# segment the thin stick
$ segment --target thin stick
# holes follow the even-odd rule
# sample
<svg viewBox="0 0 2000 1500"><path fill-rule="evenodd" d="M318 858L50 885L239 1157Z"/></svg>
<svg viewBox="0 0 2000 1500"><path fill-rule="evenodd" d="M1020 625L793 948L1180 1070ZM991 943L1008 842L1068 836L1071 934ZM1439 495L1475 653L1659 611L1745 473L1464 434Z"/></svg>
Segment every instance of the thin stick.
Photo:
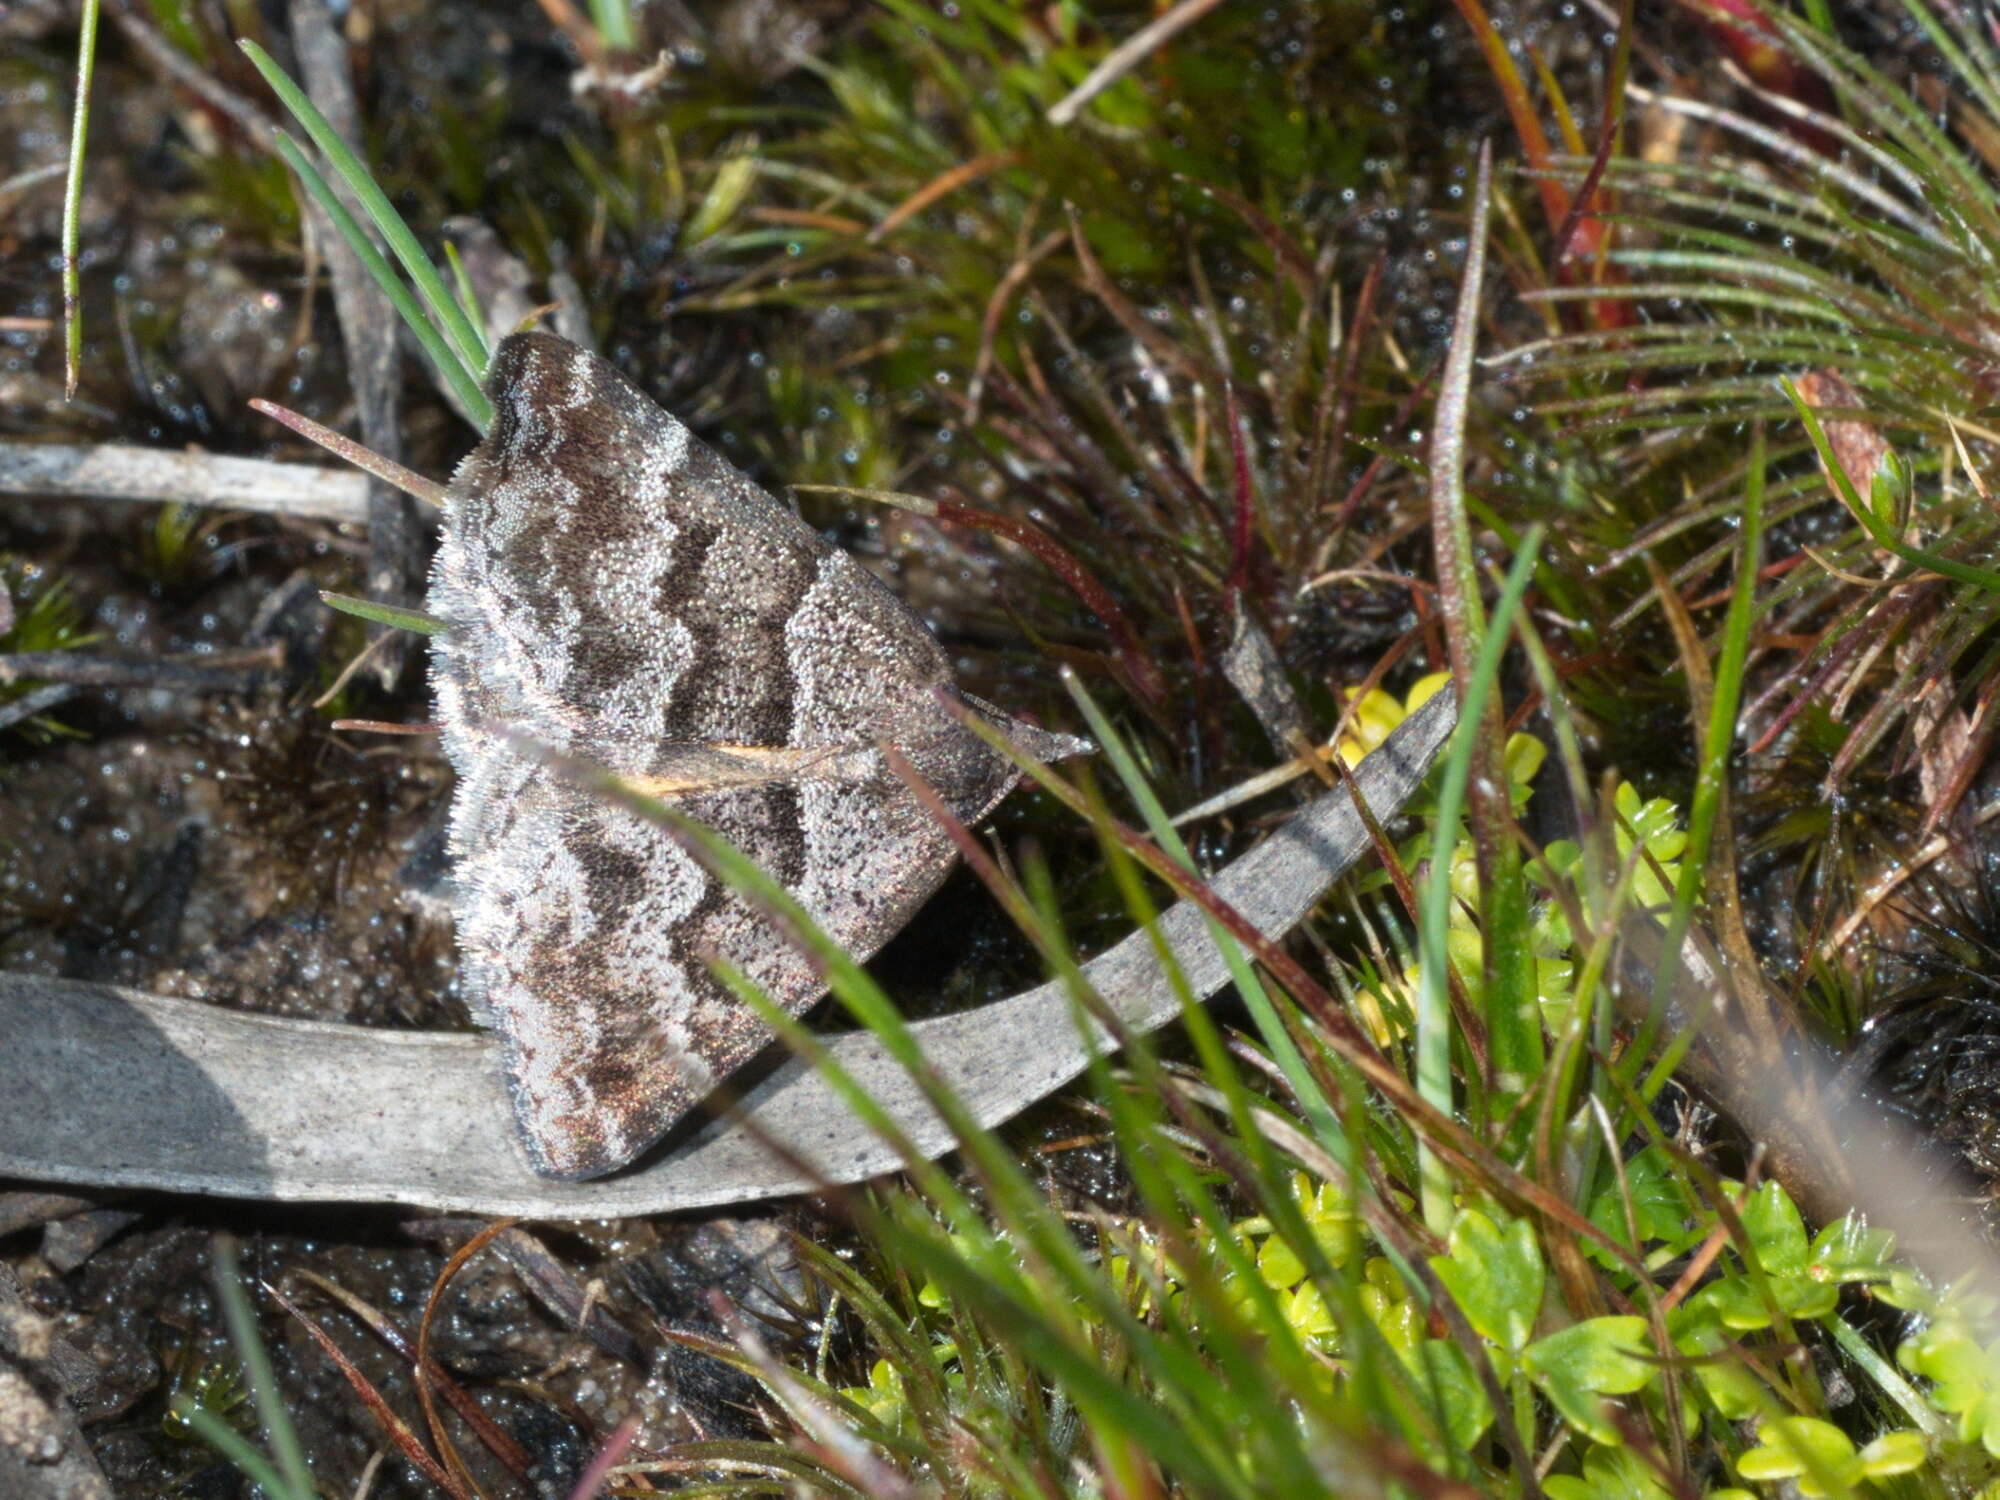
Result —
<svg viewBox="0 0 2000 1500"><path fill-rule="evenodd" d="M1949 852L1961 837L1954 834L1936 834L1914 853L1898 861L1879 879L1862 893L1855 908L1820 945L1818 952L1821 960L1829 960L1845 947L1881 904L1911 877ZM2000 816L2000 800L1988 804L1972 816L1971 825L1978 828Z"/></svg>
<svg viewBox="0 0 2000 1500"><path fill-rule="evenodd" d="M287 408L261 398L255 398L248 403L253 409L277 421L357 468L361 469L419 500L436 507L442 506L445 487L377 453L363 444Z"/></svg>
<svg viewBox="0 0 2000 1500"><path fill-rule="evenodd" d="M174 503L302 517L363 526L368 520L366 477L355 472L245 458L119 445L0 444L0 495L115 499L148 503Z"/></svg>
<svg viewBox="0 0 2000 1500"><path fill-rule="evenodd" d="M78 690L74 685L63 683L52 683L24 694L21 698L0 705L0 730L5 730L53 709L77 694Z"/></svg>
<svg viewBox="0 0 2000 1500"><path fill-rule="evenodd" d="M391 721L360 719L338 719L331 722L330 729L337 732L359 732L406 736L430 735L439 732L435 724L408 724Z"/></svg>
<svg viewBox="0 0 2000 1500"><path fill-rule="evenodd" d="M234 693L247 690L259 672L278 665L278 649L275 645L226 654L216 653L193 660L167 657L120 657L73 650L23 652L0 655L0 684L37 680L81 686L158 688L188 693Z"/></svg>
<svg viewBox="0 0 2000 1500"><path fill-rule="evenodd" d="M0 181L0 204L6 203L13 198L42 183L64 175L67 170L66 162L51 162L31 168Z"/></svg>
<svg viewBox="0 0 2000 1500"><path fill-rule="evenodd" d="M273 150L274 125L270 117L246 98L223 85L213 74L198 66L134 8L134 0L113 0L113 17L131 45L158 74L190 92L231 121L262 150Z"/></svg>
<svg viewBox="0 0 2000 1500"><path fill-rule="evenodd" d="M400 462L405 452L400 406L402 386L395 302L338 231L322 242L362 441L389 462ZM332 132L347 142L360 140L360 110L346 39L335 22L327 0L290 0L288 8L296 62L309 99L318 106ZM370 595L407 601L421 592L424 568L423 529L409 500L396 493L397 482L389 478L372 487L366 579ZM399 641L385 648L374 660L374 674L383 689L393 690L401 679L407 655Z"/></svg>
<svg viewBox="0 0 2000 1500"><path fill-rule="evenodd" d="M866 238L869 243L878 243L934 203L978 179L995 171L1020 164L1022 157L1018 151L1010 150L986 154L961 163L936 176L897 205L868 232Z"/></svg>
<svg viewBox="0 0 2000 1500"><path fill-rule="evenodd" d="M378 635L350 659L323 694L313 700L311 707L316 710L325 708L338 696L358 671L377 655L384 642L392 638L385 633Z"/></svg>
<svg viewBox="0 0 2000 1500"><path fill-rule="evenodd" d="M1049 109L1046 117L1051 124L1062 126L1069 125L1089 102L1175 36L1221 4L1223 0L1183 0L1179 4L1136 32L1108 55L1070 94Z"/></svg>

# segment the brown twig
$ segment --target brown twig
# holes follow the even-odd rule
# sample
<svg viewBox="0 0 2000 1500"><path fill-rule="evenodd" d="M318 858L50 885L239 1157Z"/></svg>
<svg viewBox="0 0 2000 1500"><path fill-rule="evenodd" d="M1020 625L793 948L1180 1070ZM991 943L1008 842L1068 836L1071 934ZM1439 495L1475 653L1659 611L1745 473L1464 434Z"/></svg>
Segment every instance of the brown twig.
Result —
<svg viewBox="0 0 2000 1500"><path fill-rule="evenodd" d="M1040 261L1067 241L1067 234L1061 230L1052 230L1014 260L996 283L982 316L980 345L967 390L969 420L977 420L981 398L996 355L996 343L999 326L1009 302Z"/></svg>
<svg viewBox="0 0 2000 1500"><path fill-rule="evenodd" d="M133 6L132 0L110 0L111 17L151 68L187 90L238 126L259 150L268 154L275 149L276 129L271 119L257 106L228 87L182 52Z"/></svg>
<svg viewBox="0 0 2000 1500"><path fill-rule="evenodd" d="M448 1286L462 1268L491 1241L516 1224L519 1220L509 1218L495 1221L473 1236L448 1258L435 1280L420 1320L416 1349L414 1376L419 1397L434 1444L456 1479L475 1492L477 1487L446 1433L435 1401L431 1376L432 1362L429 1350L431 1330Z"/></svg>
<svg viewBox="0 0 2000 1500"><path fill-rule="evenodd" d="M0 495L113 499L155 504L172 503L362 524L367 520L366 479L349 471L210 454L108 444L87 446L0 442Z"/></svg>
<svg viewBox="0 0 2000 1500"><path fill-rule="evenodd" d="M281 665L281 649L275 644L194 658L172 657L123 657L65 650L0 654L0 684L36 680L82 687L131 687L201 694L225 694L246 692L263 672Z"/></svg>
<svg viewBox="0 0 2000 1500"><path fill-rule="evenodd" d="M509 1434L489 1417L473 1396L449 1377L433 1360L424 1372L498 1460L518 1478L525 1478L533 1467L533 1458ZM401 1327L380 1309L329 1278L307 1270L298 1270L293 1274L342 1306L393 1352L414 1364L417 1357L415 1345Z"/></svg>
<svg viewBox="0 0 2000 1500"><path fill-rule="evenodd" d="M1021 152L1010 150L986 154L959 164L937 175L894 207L866 236L869 243L878 243L934 203L989 174L1019 164L1022 160Z"/></svg>
<svg viewBox="0 0 2000 1500"><path fill-rule="evenodd" d="M53 683L32 690L17 699L0 705L0 730L4 730L48 712L75 696L79 690L73 684Z"/></svg>
<svg viewBox="0 0 2000 1500"><path fill-rule="evenodd" d="M279 404L256 397L247 403L255 410L273 419L355 467L434 507L442 507L447 488L380 454L363 444Z"/></svg>
<svg viewBox="0 0 2000 1500"><path fill-rule="evenodd" d="M516 1227L495 1238L494 1249L518 1277L529 1292L568 1327L580 1330L593 1344L616 1358L642 1364L644 1357L634 1336L578 1285L565 1266L530 1232ZM405 1232L426 1239L474 1233L485 1227L481 1222L466 1219L418 1220L405 1225Z"/></svg>

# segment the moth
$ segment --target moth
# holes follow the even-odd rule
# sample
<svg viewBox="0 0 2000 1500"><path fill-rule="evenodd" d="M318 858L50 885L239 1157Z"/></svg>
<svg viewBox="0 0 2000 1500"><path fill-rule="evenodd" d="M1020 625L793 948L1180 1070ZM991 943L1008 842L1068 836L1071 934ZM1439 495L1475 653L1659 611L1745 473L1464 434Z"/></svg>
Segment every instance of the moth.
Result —
<svg viewBox="0 0 2000 1500"><path fill-rule="evenodd" d="M456 776L450 831L461 974L477 1019L497 1033L522 1142L538 1173L573 1180L605 1174L633 1160L770 1039L768 1030L709 970L711 956L738 966L788 1013L801 1014L823 994L823 979L788 939L655 826L564 775L536 746L599 765L721 833L783 883L836 941L864 959L901 928L948 873L955 853L945 833L887 765L880 744L893 743L964 822L983 818L1015 784L1017 771L954 717L940 696L954 697L1044 762L1089 749L1088 743L1023 724L955 689L946 653L890 589L703 444L603 359L557 337L531 331L502 341L490 366L494 424L449 483L426 609L445 623L431 641L436 720Z"/></svg>

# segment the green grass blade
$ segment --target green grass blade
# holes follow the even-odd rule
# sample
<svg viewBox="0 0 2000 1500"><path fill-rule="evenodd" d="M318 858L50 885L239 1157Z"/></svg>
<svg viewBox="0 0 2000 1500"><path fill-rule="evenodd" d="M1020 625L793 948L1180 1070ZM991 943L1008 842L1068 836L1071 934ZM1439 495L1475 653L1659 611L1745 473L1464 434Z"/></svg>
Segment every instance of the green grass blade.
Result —
<svg viewBox="0 0 2000 1500"><path fill-rule="evenodd" d="M1760 427L1753 435L1751 462L1746 478L1740 535L1741 557L1723 629L1723 643L1715 669L1711 708L1689 815L1687 845L1680 864L1664 950L1654 988L1656 1017L1671 991L1706 869L1708 850L1727 783L1755 607L1755 593L1764 516L1766 461L1764 433ZM1653 1099L1683 1058L1694 1037L1675 1037L1645 1081L1641 1097ZM1643 1033L1632 1049L1635 1058L1644 1058L1651 1042Z"/></svg>
<svg viewBox="0 0 2000 1500"><path fill-rule="evenodd" d="M775 915L825 968L830 989L860 1022L876 1034L899 1065L924 1088L926 1099L944 1118L972 1162L985 1178L994 1207L1033 1237L1041 1198L1015 1157L978 1123L959 1097L937 1076L896 1007L854 959L817 927L791 894L727 841L672 806L635 794L612 777L583 773L577 772L621 803L668 829L703 860L721 880ZM948 1201L963 1201L941 1172L903 1144L907 1165L925 1187ZM882 1138L901 1143L901 1135L850 1078L841 1089L871 1127L890 1132ZM1065 1232L1039 1238L1035 1247L1078 1270L1086 1264ZM744 979L724 969L718 971L738 994L776 1026L782 1017ZM780 1027L786 1036L808 1042L808 1053L830 1080L840 1083L839 1071L796 1025ZM966 1210L963 1227L970 1233L983 1220Z"/></svg>
<svg viewBox="0 0 2000 1500"><path fill-rule="evenodd" d="M1447 937L1452 897L1450 881L1452 857L1487 699L1494 690L1513 619L1534 573L1542 532L1539 523L1525 534L1484 634L1439 787L1432 861L1421 895L1419 940L1421 956L1416 1027L1417 1088L1422 1097L1445 1116L1453 1115L1455 1107L1451 1063L1452 1020L1447 995ZM1455 1214L1452 1171L1428 1144L1419 1143L1420 1177L1424 1223L1438 1234L1447 1234Z"/></svg>
<svg viewBox="0 0 2000 1500"><path fill-rule="evenodd" d="M717 970L724 982L824 1076L855 1115L899 1149L922 1194L939 1207L962 1241L958 1246L936 1247L912 1223L884 1215L876 1221L876 1232L893 1242L898 1255L962 1298L967 1279L985 1292L1005 1297L1013 1318L1028 1321L1031 1310L1073 1304L1106 1321L1154 1378L1168 1388L1185 1388L1198 1377L1201 1362L1131 1319L1110 1286L1089 1265L1061 1225L1049 1225L1039 1203L1024 1217L1011 1201L1014 1187L1033 1193L1008 1148L968 1117L954 1094L931 1092L930 1101L950 1121L963 1149L980 1167L998 1169L988 1177L993 1209L1010 1225L989 1256L967 1257L992 1237L983 1214L936 1163L921 1157L866 1092L798 1022L770 1002L740 974L724 967ZM835 996L849 1004L916 1078L926 1079L920 1055L897 1017L875 1015L865 993L873 982L851 985L852 974L831 975ZM743 875L748 886L763 892L776 891L749 862L690 823L683 829L714 858L726 881ZM1052 1357L1067 1379L1080 1366L1050 1351L1072 1349L1072 1340L1045 1320L1031 1331L1012 1321L1007 1324L1019 1342L1037 1356ZM1216 1493L1242 1493L1222 1480L1223 1471L1207 1452L1183 1449L1178 1457ZM1035 1281L1024 1277L1024 1262L1032 1258L1058 1279L1065 1301L1034 1294ZM1122 1431L1131 1398L1120 1391L1098 1415ZM817 933L809 940L817 953L840 954L839 948ZM1187 1436L1206 1424L1191 1410L1177 1429ZM990 1300L965 1297L990 1310ZM1099 1386L1093 1394L1102 1399L1109 1388ZM1222 1443L1217 1431L1208 1446Z"/></svg>
<svg viewBox="0 0 2000 1500"><path fill-rule="evenodd" d="M235 1350L242 1364L263 1429L284 1482L284 1494L305 1500L315 1494L311 1471L287 1411L267 1351L257 1329L247 1293L244 1288L233 1240L219 1235L214 1244L214 1280Z"/></svg>
<svg viewBox="0 0 2000 1500"><path fill-rule="evenodd" d="M1240 1468L1233 1472L1195 1440L1204 1424L1184 1420L1195 1413L1175 1413L1140 1399L1108 1370L1094 1351L1060 1335L1043 1308L1032 1299L1020 1297L948 1247L916 1234L898 1240L923 1272L957 1299L979 1310L993 1326L1004 1327L1031 1359L1056 1376L1093 1428L1128 1435L1156 1461L1185 1478L1199 1494L1252 1496L1258 1493Z"/></svg>
<svg viewBox="0 0 2000 1500"><path fill-rule="evenodd" d="M65 397L73 400L78 388L82 350L82 326L79 252L84 160L100 5L98 0L84 0L81 15L71 142L66 174L61 236L61 284L64 319Z"/></svg>
<svg viewBox="0 0 2000 1500"><path fill-rule="evenodd" d="M1910 1381L1865 1337L1844 1316L1833 1315L1821 1323L1844 1354L1869 1376L1880 1390L1893 1401L1899 1410L1932 1441L1947 1439L1949 1426L1940 1413Z"/></svg>
<svg viewBox="0 0 2000 1500"><path fill-rule="evenodd" d="M2000 574L1905 544L1858 494L1832 450L1819 419L1789 378L1781 378L1779 384L1801 419L1832 484L1848 511L1879 547L1911 565L1960 582L1971 584L1986 592L2000 592Z"/></svg>
<svg viewBox="0 0 2000 1500"><path fill-rule="evenodd" d="M386 294L483 431L492 424L492 406L470 368L457 356L367 235L296 141L285 132L276 132L275 149L301 180L309 194L325 209L338 232Z"/></svg>
<svg viewBox="0 0 2000 1500"><path fill-rule="evenodd" d="M1099 1012L1121 1045L1137 1087L1118 1087L1102 1048L1091 1047L1087 1073L1108 1116L1137 1193L1154 1225L1197 1226L1207 1234L1199 1255L1222 1259L1225 1278L1248 1291L1249 1307L1206 1284L1196 1290L1211 1303L1196 1322L1229 1330L1237 1383L1254 1383L1266 1364L1281 1374L1288 1392L1322 1420L1338 1427L1342 1420L1279 1304L1240 1245L1231 1215L1176 1145L1162 1135L1164 1102L1184 1095L1179 1082L1163 1068L1143 1032L1120 1033L1113 1016ZM1238 1135L1232 1143L1208 1137L1209 1151L1223 1160L1240 1149L1248 1168L1230 1170L1244 1195L1260 1204L1272 1225L1361 1335L1348 1353L1351 1368L1368 1367L1363 1378L1374 1380L1383 1367L1394 1377L1404 1373L1354 1299L1355 1288L1329 1264L1296 1199L1291 1168L1278 1156L1257 1117L1256 1107L1209 1011L1187 985L1177 956L1157 931L1157 909L1142 882L1137 862L1119 840L1101 801L1093 796L1087 806L1108 864L1138 929L1152 933L1162 973L1174 987L1205 1080L1222 1096ZM1123 754L1149 817L1161 828L1162 809L1106 717L1088 701L1085 715L1114 759ZM1088 992L1081 973L1067 949L1042 937L1037 941L1079 1000ZM1350 1137L1336 1134L1340 1150L1328 1153L1360 1194L1371 1186ZM1043 912L1030 912L1023 920L1056 928L1054 894L1044 891ZM1395 1409L1407 1435L1410 1392ZM1087 1018L1079 1007L1076 1023L1087 1028ZM1211 923L1219 946L1226 940ZM1275 1116L1277 1106L1259 1100Z"/></svg>
<svg viewBox="0 0 2000 1500"><path fill-rule="evenodd" d="M792 897L739 851L671 806L636 795L612 778L588 775L579 765L575 772L625 805L671 829L725 882L776 915L823 964L833 992L924 1088L927 1100L949 1124L968 1162L985 1184L987 1209L975 1209L938 1166L914 1154L856 1081L843 1073L806 1031L725 966L717 970L725 983L817 1067L862 1119L904 1151L907 1166L969 1244L993 1243L990 1253L974 1256L974 1282L1006 1298L1009 1307L1075 1308L1111 1330L1165 1390L1187 1391L1211 1386L1208 1361L1218 1361L1243 1383L1274 1361L1299 1364L1292 1376L1303 1388L1311 1373L1286 1327L1287 1348L1272 1342L1282 1318L1273 1303L1263 1326L1248 1329L1218 1290L1205 1318L1207 1353L1201 1356L1190 1342L1163 1337L1136 1320L1048 1204L1009 1146L973 1118L960 1098L931 1071L902 1017L858 964L814 925ZM1231 1399L1226 1389L1208 1389L1202 1399L1184 1402L1170 1428L1182 1434L1184 1461L1196 1464L1203 1485L1222 1483L1231 1430L1257 1418L1256 1403ZM1072 1348L1071 1336L1051 1323L1023 1343L1069 1374L1073 1363L1052 1351ZM1253 1295L1270 1299L1234 1239L1211 1246ZM1266 1434L1281 1447L1297 1445L1296 1422ZM985 1213L998 1215L1004 1232L996 1238L986 1226ZM1129 1395L1112 1401L1124 1421ZM1227 1218L1217 1206L1214 1226L1227 1230ZM1202 1435L1199 1451L1189 1450L1185 1438ZM1219 1493L1242 1493L1240 1485L1227 1482ZM945 1283L933 1263L925 1269Z"/></svg>
<svg viewBox="0 0 2000 1500"><path fill-rule="evenodd" d="M1161 942L1155 945L1163 970L1177 986L1187 1030L1208 1081L1223 1095L1256 1178L1254 1186L1267 1216L1341 1314L1344 1326L1360 1332L1347 1357L1356 1375L1410 1436L1411 1397L1404 1369L1360 1309L1355 1283L1329 1265L1306 1223L1283 1164L1273 1156L1248 1093L1208 1010L1184 985L1174 953ZM1207 924L1288 1083L1311 1120L1320 1145L1358 1195L1372 1190L1354 1135L1343 1128L1240 946L1213 919ZM1157 844L1185 869L1195 871L1190 856L1115 727L1073 674L1064 674L1088 725L1141 811ZM1093 1057L1093 1077L1112 1117L1139 1190L1159 1220L1178 1217L1171 1202L1158 1196L1142 1167L1161 1153L1120 1109L1128 1095L1112 1089L1101 1059ZM1187 1171L1170 1171L1178 1187L1177 1197L1207 1229L1217 1250L1228 1260L1235 1245L1229 1218ZM1154 914L1131 857L1104 826L1099 833L1109 863L1142 930L1149 929ZM1126 1047L1141 1087L1160 1097L1172 1084L1160 1074L1144 1039L1132 1037ZM1277 1308L1259 1300L1258 1312L1275 1332L1264 1337L1290 1355L1293 1332ZM1231 1266L1244 1284L1261 1294L1262 1283L1251 1268ZM1183 1169L1177 1152L1168 1150L1164 1160ZM1319 1389L1309 1376L1299 1390ZM1228 1307L1213 1316L1234 1316Z"/></svg>
<svg viewBox="0 0 2000 1500"><path fill-rule="evenodd" d="M315 1492L309 1488L301 1490L291 1485L266 1456L255 1448L223 1418L182 1396L173 1403L172 1411L187 1427L218 1452L247 1479L274 1500L316 1500Z"/></svg>
<svg viewBox="0 0 2000 1500"><path fill-rule="evenodd" d="M332 591L321 590L320 598L332 609L372 622L429 636L440 634L447 628L446 621L422 611L390 605Z"/></svg>
<svg viewBox="0 0 2000 1500"><path fill-rule="evenodd" d="M605 45L615 51L633 51L637 44L630 8L626 0L591 0L590 9L593 23Z"/></svg>
<svg viewBox="0 0 2000 1500"><path fill-rule="evenodd" d="M447 239L443 247L448 267L452 274L454 293L462 310L475 326L483 328L485 324L476 289L456 245Z"/></svg>
<svg viewBox="0 0 2000 1500"><path fill-rule="evenodd" d="M483 375L488 354L483 337L467 318L409 228L374 181L367 168L303 92L256 42L243 38L238 44L352 191L407 272L426 306L468 370Z"/></svg>
<svg viewBox="0 0 2000 1500"><path fill-rule="evenodd" d="M1196 1289L1216 1305L1205 1306L1197 1323L1236 1329L1233 1343L1257 1351L1281 1370L1291 1396L1311 1408L1323 1392L1291 1325L1237 1240L1236 1225L1176 1146L1160 1138L1142 1101L1166 1100L1180 1086L1160 1065L1145 1037L1136 1033L1123 1039L1138 1088L1117 1088L1102 1053L1093 1048L1089 1075L1106 1109L1136 1190L1156 1225L1197 1224L1208 1236L1203 1255L1220 1257L1235 1284L1248 1289L1252 1305L1246 1311L1208 1286ZM1250 1095L1207 1009L1186 985L1175 954L1156 933L1156 910L1140 880L1137 863L1116 837L1096 800L1092 802L1106 859L1141 930L1153 930L1159 963L1177 992L1204 1078L1223 1096L1254 1175L1241 1183L1335 1306L1341 1309L1344 1327L1359 1332L1347 1354L1349 1365L1409 1433L1411 1396L1402 1367L1356 1299L1359 1267L1350 1278L1335 1271L1307 1224L1287 1167L1278 1159L1257 1118ZM1372 1189L1351 1135L1342 1133L1332 1157L1357 1195ZM1318 1400L1321 1419L1339 1424L1339 1411ZM1253 1379L1261 1361L1255 1353L1241 1379Z"/></svg>
<svg viewBox="0 0 2000 1500"><path fill-rule="evenodd" d="M1207 926L1268 1048L1325 1149L1339 1160L1349 1155L1337 1113L1312 1076L1265 989L1240 946L1211 917ZM1159 847L1190 873L1197 873L1193 858L1123 740L1074 672L1064 671L1064 683L1126 791L1140 811L1149 832Z"/></svg>

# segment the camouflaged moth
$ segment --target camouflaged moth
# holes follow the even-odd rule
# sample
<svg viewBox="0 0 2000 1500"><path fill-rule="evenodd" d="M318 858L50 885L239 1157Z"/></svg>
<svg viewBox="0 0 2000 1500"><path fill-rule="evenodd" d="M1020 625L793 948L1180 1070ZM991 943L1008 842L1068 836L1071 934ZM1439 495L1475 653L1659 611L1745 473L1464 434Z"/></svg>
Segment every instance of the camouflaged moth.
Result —
<svg viewBox="0 0 2000 1500"><path fill-rule="evenodd" d="M522 1137L536 1170L557 1178L595 1177L633 1160L769 1039L768 1029L710 973L709 955L733 962L792 1014L811 1006L825 985L795 945L655 826L579 784L521 742L598 764L719 831L786 885L832 937L863 958L897 932L946 875L955 855L947 836L886 764L878 745L892 742L965 822L982 818L1015 784L1016 770L953 717L938 692L955 693L945 652L887 587L700 442L603 359L551 335L525 332L501 343L488 376L496 420L450 483L426 609L445 623L431 643L438 724L457 775L451 831L461 966L477 1017L498 1033ZM1054 759L1088 748L961 697L1035 758Z"/></svg>

